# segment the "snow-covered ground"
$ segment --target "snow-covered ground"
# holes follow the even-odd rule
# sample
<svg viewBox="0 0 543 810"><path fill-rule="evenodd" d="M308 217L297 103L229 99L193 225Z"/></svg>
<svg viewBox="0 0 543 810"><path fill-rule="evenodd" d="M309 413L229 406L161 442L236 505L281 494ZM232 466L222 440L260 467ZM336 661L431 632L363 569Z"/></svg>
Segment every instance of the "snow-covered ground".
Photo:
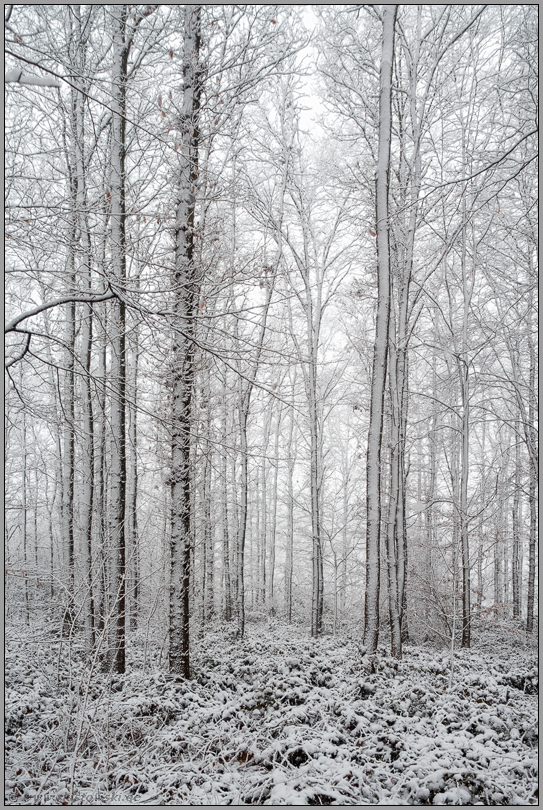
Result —
<svg viewBox="0 0 543 810"><path fill-rule="evenodd" d="M451 684L449 651L408 645L401 663L380 650L372 673L363 667L357 639L338 636L312 640L303 628L264 624L250 625L246 639L236 642L227 626L218 626L195 642L194 677L189 683L169 680L154 659L143 670L143 640L132 639L130 669L126 676L111 679L86 667L76 641L70 645L19 627L7 629L6 766L6 805L449 805L537 805L537 662L535 646L527 646L521 633L487 631L471 650L456 650Z"/></svg>

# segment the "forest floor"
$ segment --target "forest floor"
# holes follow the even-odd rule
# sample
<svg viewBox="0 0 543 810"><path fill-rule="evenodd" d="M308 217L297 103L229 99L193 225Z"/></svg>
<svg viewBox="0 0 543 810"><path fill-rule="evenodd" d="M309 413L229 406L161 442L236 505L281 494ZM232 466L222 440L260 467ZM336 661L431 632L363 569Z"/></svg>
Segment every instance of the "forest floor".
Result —
<svg viewBox="0 0 543 810"><path fill-rule="evenodd" d="M144 639L137 634L130 638L129 672L113 679L87 666L76 639L69 646L45 631L9 626L6 631L6 805L263 805L537 805L537 656L535 644L519 632L490 630L469 650L456 650L451 680L449 651L409 644L400 663L380 650L372 674L363 667L357 641L342 635L311 639L305 629L266 622L251 625L243 642L234 641L230 628L222 624L195 641L194 676L188 683L169 680L158 665L158 651L144 662Z"/></svg>

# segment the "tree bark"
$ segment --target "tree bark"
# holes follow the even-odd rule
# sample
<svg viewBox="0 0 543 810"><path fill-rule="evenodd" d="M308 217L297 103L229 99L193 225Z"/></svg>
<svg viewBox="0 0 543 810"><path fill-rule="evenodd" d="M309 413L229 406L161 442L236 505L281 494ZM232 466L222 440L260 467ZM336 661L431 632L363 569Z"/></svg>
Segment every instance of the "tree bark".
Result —
<svg viewBox="0 0 543 810"><path fill-rule="evenodd" d="M294 488L293 484L295 460L296 451L294 441L294 390L293 392L290 411L289 431L287 449L287 515L286 538L285 567L285 618L289 625L292 621L292 591L293 567L294 523Z"/></svg>
<svg viewBox="0 0 543 810"><path fill-rule="evenodd" d="M181 160L178 179L178 197L175 228L173 367L172 378L172 418L171 535L169 625L169 667L173 675L190 678L190 623L189 608L192 538L191 533L191 439L190 434L194 372L194 351L195 320L199 286L199 279L194 256L194 235L199 146L199 118L201 82L199 65L201 16L201 5L186 5L184 13L183 51L183 101L180 121L181 137Z"/></svg>
<svg viewBox="0 0 543 810"><path fill-rule="evenodd" d="M95 484L94 475L95 456L94 441L94 417L91 366L93 343L93 304L84 304L81 351L83 371L83 436L85 460L82 506L82 531L84 568L83 573L85 589L84 606L85 633L87 649L93 649L95 642L95 613L93 577L93 554L92 545ZM92 290L92 266L91 261L92 251L87 209L87 191L85 155L86 134L85 129L85 95L81 77L85 76L85 54L87 41L84 34L85 20L81 20L81 8L75 5L75 13L77 24L75 43L76 47L75 64L77 75L75 82L77 86L72 90L72 102L75 155L75 182L77 227L81 257L80 264L81 274L90 294Z"/></svg>
<svg viewBox="0 0 543 810"><path fill-rule="evenodd" d="M110 613L112 620L110 639L110 667L117 674L125 673L126 583L126 398L126 308L122 298L114 301L111 346L111 449L109 535L112 558ZM127 5L111 6L113 22L113 57L111 187L111 224L113 281L120 291L124 291L126 280L126 190L125 186L127 77L128 45L126 39Z"/></svg>
<svg viewBox="0 0 543 810"><path fill-rule="evenodd" d="M382 52L380 76L379 142L376 181L376 202L378 273L378 296L371 390L371 403L367 455L367 516L366 549L365 637L365 643L372 654L377 649L379 630L380 538L381 534L381 457L385 385L387 369L390 305L390 261L388 197L391 133L391 102L395 20L397 12L397 5L386 5L383 11Z"/></svg>

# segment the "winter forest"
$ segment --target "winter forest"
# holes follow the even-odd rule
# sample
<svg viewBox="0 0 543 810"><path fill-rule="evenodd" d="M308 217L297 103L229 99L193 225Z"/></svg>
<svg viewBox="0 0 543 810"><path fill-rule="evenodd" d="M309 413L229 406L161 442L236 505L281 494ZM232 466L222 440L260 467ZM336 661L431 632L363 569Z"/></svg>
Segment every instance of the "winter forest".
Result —
<svg viewBox="0 0 543 810"><path fill-rule="evenodd" d="M6 805L537 805L537 164L537 5L5 5L5 435Z"/></svg>

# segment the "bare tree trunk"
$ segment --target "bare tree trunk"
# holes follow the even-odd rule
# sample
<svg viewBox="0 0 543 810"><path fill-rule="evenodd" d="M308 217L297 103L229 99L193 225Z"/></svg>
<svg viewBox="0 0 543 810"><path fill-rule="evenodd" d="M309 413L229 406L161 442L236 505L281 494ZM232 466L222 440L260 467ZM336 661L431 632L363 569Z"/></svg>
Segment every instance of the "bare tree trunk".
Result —
<svg viewBox="0 0 543 810"><path fill-rule="evenodd" d="M211 449L209 443L207 443L206 450L206 459L203 476L204 477L203 490L203 539L205 554L205 560L203 582L203 590L205 622L209 622L212 618L214 614L214 552L213 529L211 514L212 483L211 474L212 469L211 458Z"/></svg>
<svg viewBox="0 0 543 810"><path fill-rule="evenodd" d="M198 172L200 85L199 67L201 12L200 5L186 5L184 15L183 52L183 100L181 116L181 162L178 181L178 197L175 231L174 302L175 321L174 326L172 395L173 399L172 426L172 474L171 478L172 510L169 629L169 666L172 674L190 678L190 622L189 608L191 560L191 442L190 433L194 371L194 345L195 317L198 298L199 282L194 256L194 236L197 176Z"/></svg>
<svg viewBox="0 0 543 810"><path fill-rule="evenodd" d="M461 354L457 359L460 386L462 413L460 429L461 448L460 499L459 510L462 560L462 637L461 646L469 648L471 644L471 572L469 534L468 495L469 469L470 415L470 388L468 346L469 312L473 290L473 283L469 284L468 279L467 256L467 204L465 191L462 203L463 207L462 250L461 254L463 315L462 330L462 347ZM476 244L473 248L473 261L475 261ZM464 159L463 164L468 165Z"/></svg>
<svg viewBox="0 0 543 810"><path fill-rule="evenodd" d="M279 441L282 416L282 406L280 406L277 416L277 421L275 433L274 452L274 469L272 491L272 508L270 534L270 547L269 570L268 583L269 583L267 599L268 609L273 617L275 613L275 600L274 589L276 544L277 514L279 465Z"/></svg>
<svg viewBox="0 0 543 810"><path fill-rule="evenodd" d="M24 617L26 625L30 624L29 598L28 589L28 533L27 470L28 453L27 452L27 436L26 411L23 406L22 415L22 445L21 449L22 463L21 477L22 481L21 502L21 524L22 546L22 575L24 598ZM20 366L20 378L22 381L22 371Z"/></svg>
<svg viewBox="0 0 543 810"><path fill-rule="evenodd" d="M350 473L348 466L349 463L347 458L347 466L343 473L343 489L342 508L343 518L342 541L342 546L340 562L340 576L339 589L340 587L338 610L338 621L340 615L343 622L345 619L345 611L347 600L347 574L348 552L348 531L349 503L348 488Z"/></svg>
<svg viewBox="0 0 543 810"><path fill-rule="evenodd" d="M400 427L399 423L400 409L392 405L392 412L390 442L390 483L389 492L388 515L386 526L386 548L389 614L391 637L391 652L394 657L401 658L402 651L401 628L400 621L399 566L397 539L398 539L397 525L400 482ZM397 367L397 357L396 350L393 340L389 346L389 375L391 403L398 396ZM395 320L392 315L392 325ZM391 331L396 331L392 326Z"/></svg>
<svg viewBox="0 0 543 810"><path fill-rule="evenodd" d="M106 450L107 444L107 347L105 337L108 327L108 309L106 306L103 317L103 327L102 344L99 350L97 376L99 381L98 396L99 427L97 445L96 476L96 494L98 513L98 521L97 588L98 592L96 610L97 617L96 628L97 632L103 633L108 612L109 592L108 574L109 548L107 515L108 515ZM107 670L107 654L102 659L102 669Z"/></svg>
<svg viewBox="0 0 543 810"><path fill-rule="evenodd" d="M112 567L110 603L111 615L115 617L110 633L110 663L112 670L119 674L125 673L126 583L126 344L126 308L121 296L113 305L113 317L111 347L111 385L113 393L111 404L111 488L109 524L109 534L112 557ZM123 295L126 279L126 199L125 176L126 140L126 91L128 52L129 46L126 41L127 5L110 6L113 20L113 71L111 185L111 228L114 283Z"/></svg>
<svg viewBox="0 0 543 810"><path fill-rule="evenodd" d="M535 353L531 330L531 314L528 327L529 352L530 356L527 423L525 427L529 457L529 497L530 517L529 540L528 573L527 608L527 617L526 628L527 632L532 632L534 623L535 585L537 526L537 498L538 464L536 441L535 419L537 410L536 405L536 372Z"/></svg>
<svg viewBox="0 0 543 810"><path fill-rule="evenodd" d="M68 635L71 629L74 613L75 571L74 548L74 493L75 471L75 362L74 358L75 350L75 303L67 305L65 372L63 399L64 422L63 439L63 497L62 501L64 561L65 569L66 604L63 621L63 634ZM73 286L75 278L73 271L71 277Z"/></svg>
<svg viewBox="0 0 543 810"><path fill-rule="evenodd" d="M232 621L232 563L230 549L229 518L228 499L228 471L226 447L221 454L222 501L223 557L224 601L224 617L227 622ZM223 439L226 446L228 434L227 409L225 402L222 419L222 427Z"/></svg>
<svg viewBox="0 0 543 810"><path fill-rule="evenodd" d="M131 458L130 503L129 511L130 559L131 580L130 587L131 598L130 613L130 625L132 631L137 629L139 618L139 587L140 573L139 550L138 512L138 490L139 480L138 457L138 410L136 405L138 392L139 340L137 327L134 332L132 375L131 389L133 402L130 408L130 436Z"/></svg>
<svg viewBox="0 0 543 810"><path fill-rule="evenodd" d="M249 388L242 398L240 405L240 448L241 458L240 507L239 524L237 542L237 624L237 633L239 638L243 637L245 629L245 584L244 580L245 572L245 545L247 525L248 474L247 422L251 389Z"/></svg>
<svg viewBox="0 0 543 810"><path fill-rule="evenodd" d="M91 650L95 642L95 612L93 588L93 556L92 545L95 484L94 477L95 454L94 445L94 421L91 368L93 341L93 309L91 304L84 305L81 353L84 373L82 402L83 410L83 434L85 461L82 507L82 527L84 567L83 572L85 591L84 602L85 632L87 648ZM91 242L87 211L87 196L85 154L85 106L86 100L81 88L72 90L72 106L74 122L76 214L81 255L81 274L88 290L92 290ZM78 77L75 81L79 84L85 74L85 53L87 41L84 32L86 21L81 19L81 6L74 6L77 24L76 51L76 64Z"/></svg>
<svg viewBox="0 0 543 810"><path fill-rule="evenodd" d="M387 367L390 307L390 264L388 196L391 132L391 94L395 20L397 11L397 5L386 5L383 10L382 54L380 76L379 144L376 180L376 201L378 272L378 295L371 393L371 404L367 456L367 505L365 627L365 642L372 654L377 648L379 629L380 538L381 534L381 454L385 387Z"/></svg>
<svg viewBox="0 0 543 810"><path fill-rule="evenodd" d="M520 461L520 442L516 436L515 459L514 486L513 500L512 519L513 544L512 546L512 588L513 610L513 619L520 620L520 610L521 606L520 591Z"/></svg>
<svg viewBox="0 0 543 810"><path fill-rule="evenodd" d="M316 346L314 346L309 363L308 383L309 391L310 452L310 480L313 553L312 557L313 571L311 634L316 637L322 633L323 625L323 554L322 545L320 503L321 499L320 486L319 428L318 419L316 378L317 374L316 359ZM308 315L313 332L313 316L310 308Z"/></svg>
<svg viewBox="0 0 543 810"><path fill-rule="evenodd" d="M504 534L505 529L504 524L504 509L503 498L499 498L496 519L494 550L494 602L496 614L501 616L504 604L504 588L503 565L503 556Z"/></svg>
<svg viewBox="0 0 543 810"><path fill-rule="evenodd" d="M290 624L292 620L292 595L293 561L294 523L294 491L293 483L295 459L295 447L293 442L294 430L294 393L293 391L290 413L289 432L287 448L287 515L286 538L285 565L285 620Z"/></svg>

